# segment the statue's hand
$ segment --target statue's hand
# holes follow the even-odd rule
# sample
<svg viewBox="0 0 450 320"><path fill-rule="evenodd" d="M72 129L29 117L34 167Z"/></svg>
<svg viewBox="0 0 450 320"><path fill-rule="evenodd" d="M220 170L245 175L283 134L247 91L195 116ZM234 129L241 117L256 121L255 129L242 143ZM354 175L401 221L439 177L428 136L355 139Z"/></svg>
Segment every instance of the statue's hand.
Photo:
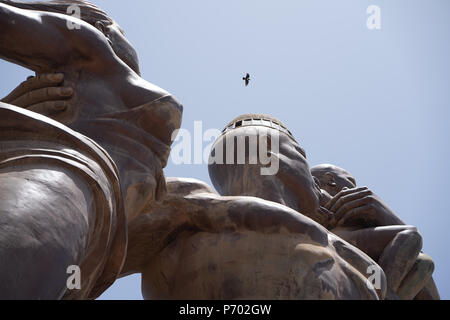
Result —
<svg viewBox="0 0 450 320"><path fill-rule="evenodd" d="M61 85L64 79L64 75L60 73L56 73L52 74L42 74L35 77L33 76L29 77L16 88L6 97L0 101L10 104L36 112L48 116L56 113L65 111L68 106L67 100L71 98L73 94L73 89L69 87L62 87Z"/></svg>
<svg viewBox="0 0 450 320"><path fill-rule="evenodd" d="M361 187L350 189L345 188L333 197L325 206L329 211L334 212L334 216L338 226L348 226L371 227L404 224L379 197L366 187Z"/></svg>
<svg viewBox="0 0 450 320"><path fill-rule="evenodd" d="M318 210L318 211L320 215L320 219L317 219L316 221L328 230L330 230L334 228L336 226L337 222L333 213L324 207L321 206Z"/></svg>

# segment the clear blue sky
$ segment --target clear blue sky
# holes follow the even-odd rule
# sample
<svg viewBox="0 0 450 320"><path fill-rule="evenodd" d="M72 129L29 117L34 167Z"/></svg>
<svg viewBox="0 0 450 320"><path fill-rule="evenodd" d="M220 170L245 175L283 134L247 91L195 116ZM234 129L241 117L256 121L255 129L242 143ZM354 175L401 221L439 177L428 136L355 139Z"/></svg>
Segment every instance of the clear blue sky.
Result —
<svg viewBox="0 0 450 320"><path fill-rule="evenodd" d="M194 120L202 120L204 128L221 128L232 118L243 113L268 113L284 121L306 151L310 165L326 162L336 164L352 172L360 185L368 185L406 222L418 227L424 238L424 251L433 257L436 267L434 276L443 299L450 299L450 258L448 254L450 215L447 202L450 182L449 158L450 58L450 2L446 0L419 1L415 0L328 1L272 0L234 0L220 1L198 0L127 0L93 0L121 25L139 53L143 77L174 94L184 105L183 127L192 130ZM102 295L102 299L141 299L139 274L120 280ZM0 97L4 95L31 73L0 60ZM206 165L175 165L169 161L166 176L194 177L210 183ZM381 9L381 30L368 30L366 26L368 5L378 5ZM246 89L241 79L247 71L253 80Z"/></svg>

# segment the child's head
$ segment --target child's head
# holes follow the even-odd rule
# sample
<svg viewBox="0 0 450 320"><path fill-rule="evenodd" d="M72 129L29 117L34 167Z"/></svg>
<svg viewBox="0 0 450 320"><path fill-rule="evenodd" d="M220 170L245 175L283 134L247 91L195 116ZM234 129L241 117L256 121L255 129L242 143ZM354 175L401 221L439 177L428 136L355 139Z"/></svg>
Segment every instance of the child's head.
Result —
<svg viewBox="0 0 450 320"><path fill-rule="evenodd" d="M317 180L321 189L325 190L332 196L336 195L340 191L345 187L348 188L356 188L356 181L354 177L347 171L341 168L334 165L328 164L320 164L322 165L317 165L311 168L311 173Z"/></svg>

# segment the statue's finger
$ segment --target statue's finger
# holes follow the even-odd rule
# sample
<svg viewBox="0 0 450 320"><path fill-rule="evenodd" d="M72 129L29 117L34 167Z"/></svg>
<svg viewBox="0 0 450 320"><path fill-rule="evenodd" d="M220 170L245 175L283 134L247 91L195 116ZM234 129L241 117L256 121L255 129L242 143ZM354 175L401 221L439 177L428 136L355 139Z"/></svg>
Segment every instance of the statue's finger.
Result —
<svg viewBox="0 0 450 320"><path fill-rule="evenodd" d="M57 113L65 111L67 109L68 105L67 101L66 101L60 100L62 101L48 101L36 104L29 107L27 109L31 111L36 112L43 115L49 116L54 114Z"/></svg>
<svg viewBox="0 0 450 320"><path fill-rule="evenodd" d="M366 189L366 187L357 187L359 188L354 188L350 189L346 188L343 189L339 192L325 205L326 209L330 210L340 198L349 194L352 193L360 191Z"/></svg>
<svg viewBox="0 0 450 320"><path fill-rule="evenodd" d="M59 85L64 79L64 75L61 73L46 73L36 76L28 77L27 80L23 82L6 97L3 100L4 102L13 104L13 101L17 100L17 99L31 91L43 88Z"/></svg>
<svg viewBox="0 0 450 320"><path fill-rule="evenodd" d="M66 99L71 97L73 93L73 89L69 87L48 87L31 91L30 91L24 95L10 103L20 107L26 108L29 106L37 104L42 102L49 101L57 100Z"/></svg>
<svg viewBox="0 0 450 320"><path fill-rule="evenodd" d="M332 199L331 197L331 199L325 206L326 209L330 210L339 199L347 190L347 189L339 191Z"/></svg>
<svg viewBox="0 0 450 320"><path fill-rule="evenodd" d="M358 199L364 198L364 197L372 195L372 191L366 188L364 188L361 190L354 189L354 190L355 191L340 197L330 209L330 211L337 213L342 206L347 203Z"/></svg>
<svg viewBox="0 0 450 320"><path fill-rule="evenodd" d="M58 85L59 84L64 80L64 74L60 73L44 73L37 76L28 79L24 84L24 89L27 91L39 89Z"/></svg>

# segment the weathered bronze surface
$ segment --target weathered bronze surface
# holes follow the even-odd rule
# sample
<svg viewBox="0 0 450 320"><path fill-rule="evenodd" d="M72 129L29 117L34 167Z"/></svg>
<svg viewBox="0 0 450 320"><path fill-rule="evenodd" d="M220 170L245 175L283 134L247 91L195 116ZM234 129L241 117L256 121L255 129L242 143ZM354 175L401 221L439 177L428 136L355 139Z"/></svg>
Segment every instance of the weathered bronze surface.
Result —
<svg viewBox="0 0 450 320"><path fill-rule="evenodd" d="M165 191L165 178L162 170L169 154L172 132L180 126L182 107L169 93L140 78L137 55L119 27L108 15L95 6L84 1L57 1L38 2L0 1L0 57L36 72L37 77L30 79L3 100L42 114L1 104L2 125L0 135L2 167L0 179L2 201L0 205L2 227L0 253L1 258L0 268L1 298L24 298L43 299L60 298L63 294L67 298L95 298L115 280L124 261L126 249L126 220L133 220L147 204L162 196ZM82 290L65 291L68 265L81 265L83 276ZM80 6L83 21L65 15L68 6L73 4ZM77 23L81 27L74 31L67 27L67 23ZM15 259L2 259L10 255Z"/></svg>
<svg viewBox="0 0 450 320"><path fill-rule="evenodd" d="M357 188L354 177L341 168L329 165L316 166L310 171L305 152L282 122L266 115L244 115L232 121L215 143L211 157L216 161L209 165L210 177L218 193L201 181L183 178L165 178L163 170L167 162L173 133L181 124L182 106L171 94L141 78L137 54L116 22L100 9L88 2L63 0L26 2L0 0L0 57L36 72L0 102L0 299L95 299L120 276L141 273L144 299L440 299L432 277L433 261L421 251L422 239L416 228L405 224L369 188ZM71 265L81 266L82 276L81 290L68 290L66 268ZM66 15L67 7L73 4L80 6L83 21ZM378 274L378 288L368 285L370 275ZM242 140L245 152L242 160L238 154L239 144ZM262 163L263 152L272 158L270 163ZM75 23L81 26L74 31L66 26ZM264 145L269 149L260 153Z"/></svg>

